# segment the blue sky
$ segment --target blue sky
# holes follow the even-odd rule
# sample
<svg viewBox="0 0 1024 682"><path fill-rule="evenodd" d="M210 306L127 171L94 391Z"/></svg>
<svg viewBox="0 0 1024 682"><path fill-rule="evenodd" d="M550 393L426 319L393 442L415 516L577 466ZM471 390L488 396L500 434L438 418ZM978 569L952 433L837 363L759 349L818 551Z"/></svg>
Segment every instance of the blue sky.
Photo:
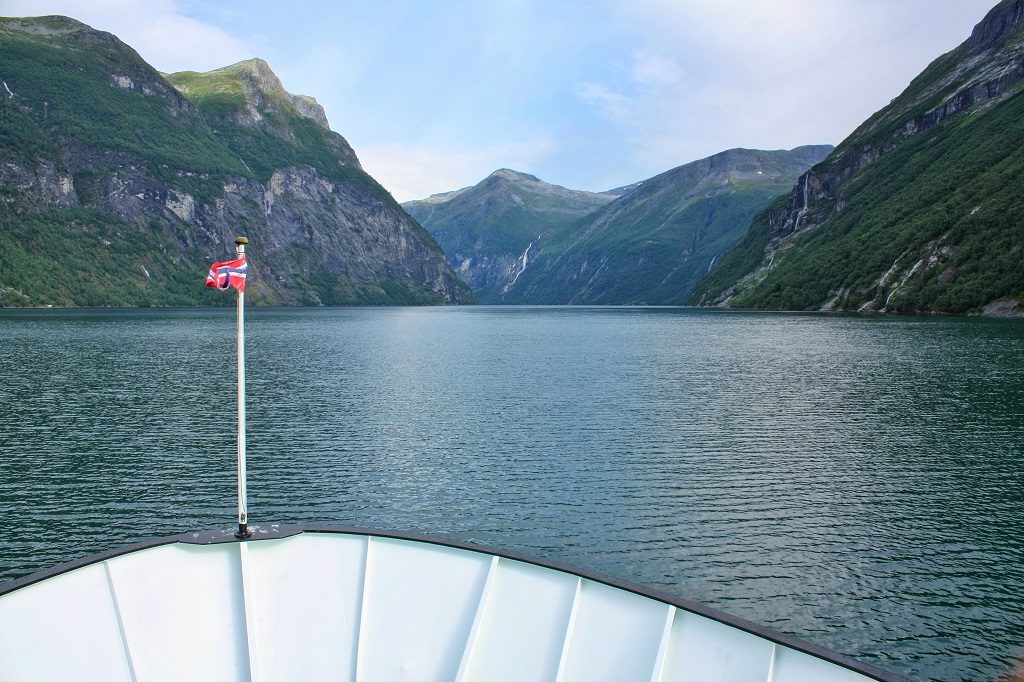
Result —
<svg viewBox="0 0 1024 682"><path fill-rule="evenodd" d="M598 191L630 183L730 147L788 148L802 144L838 143L864 119L892 99L934 58L960 43L996 0L652 0L571 2L563 0L497 0L313 2L210 2L195 0L0 0L0 15L65 14L118 35L161 71L209 70L257 55L267 60L290 92L315 96L324 106L333 129L348 138L368 171L402 201L473 184L497 168L510 167L571 188Z"/></svg>

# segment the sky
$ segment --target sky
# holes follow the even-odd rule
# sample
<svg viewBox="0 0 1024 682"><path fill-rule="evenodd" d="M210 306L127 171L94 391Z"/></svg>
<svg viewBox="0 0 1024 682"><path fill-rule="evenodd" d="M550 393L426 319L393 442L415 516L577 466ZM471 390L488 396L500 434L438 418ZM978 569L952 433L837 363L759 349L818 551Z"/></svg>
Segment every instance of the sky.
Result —
<svg viewBox="0 0 1024 682"><path fill-rule="evenodd" d="M498 168L512 168L573 189L600 191L625 185L731 147L778 149L807 144L838 143L870 115L887 104L933 59L961 43L996 0L363 0L330 2L263 0L220 2L197 0L0 0L0 16L63 14L117 35L160 71L210 70L253 57L265 58L291 93L314 96L324 107L332 128L349 140L365 168L401 202L471 185Z"/></svg>

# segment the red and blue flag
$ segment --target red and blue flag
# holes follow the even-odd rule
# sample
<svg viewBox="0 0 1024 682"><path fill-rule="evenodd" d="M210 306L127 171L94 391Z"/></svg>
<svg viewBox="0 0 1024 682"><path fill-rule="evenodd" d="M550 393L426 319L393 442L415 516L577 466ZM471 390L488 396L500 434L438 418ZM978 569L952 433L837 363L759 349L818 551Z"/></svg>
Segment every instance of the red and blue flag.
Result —
<svg viewBox="0 0 1024 682"><path fill-rule="evenodd" d="M217 262L212 265L206 280L206 286L222 289L234 288L239 291L244 292L246 288L247 268L247 259L244 255L236 260L224 262Z"/></svg>

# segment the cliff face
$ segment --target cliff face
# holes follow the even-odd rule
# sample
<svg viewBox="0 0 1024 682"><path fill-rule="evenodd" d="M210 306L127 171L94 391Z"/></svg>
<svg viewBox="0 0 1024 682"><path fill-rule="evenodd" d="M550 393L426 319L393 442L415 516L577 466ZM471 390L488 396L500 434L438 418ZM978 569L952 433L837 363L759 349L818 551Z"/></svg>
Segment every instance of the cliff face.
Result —
<svg viewBox="0 0 1024 682"><path fill-rule="evenodd" d="M252 300L267 304L467 303L471 292L447 266L440 248L362 168L347 141L329 128L322 108L311 98L289 95L266 63L256 59L207 73L159 74L117 38L63 17L0 20L0 257L0 305L173 305L214 304L226 300L201 286L208 263L229 257L236 233L250 237Z"/></svg>
<svg viewBox="0 0 1024 682"><path fill-rule="evenodd" d="M826 145L773 151L734 149L675 168L631 187L625 193L581 220L557 240L543 240L514 287L506 294L505 302L580 304L682 304L694 284L723 253L742 238L752 216L775 196L788 190L798 175L833 149Z"/></svg>
<svg viewBox="0 0 1024 682"><path fill-rule="evenodd" d="M800 177L790 194L756 217L745 240L723 258L694 291L691 304L773 308L913 312L958 312L1013 309L1024 289L1020 252L1024 230L1019 179L1023 169L1024 103L1019 95L1024 87L1024 0L1003 0L976 26L969 39L931 64L896 99L861 125L829 157Z"/></svg>
<svg viewBox="0 0 1024 682"><path fill-rule="evenodd" d="M546 183L531 175L501 168L474 186L403 204L404 208L425 226L443 248L450 264L472 288L478 300L484 303L503 303L543 243L555 242L582 217L613 200L616 195L577 191Z"/></svg>

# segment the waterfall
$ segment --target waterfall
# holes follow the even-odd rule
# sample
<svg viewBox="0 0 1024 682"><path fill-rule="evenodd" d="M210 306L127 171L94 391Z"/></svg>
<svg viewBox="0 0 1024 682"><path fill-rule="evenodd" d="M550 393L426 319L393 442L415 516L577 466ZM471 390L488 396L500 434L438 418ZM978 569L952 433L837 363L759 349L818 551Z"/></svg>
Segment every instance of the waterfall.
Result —
<svg viewBox="0 0 1024 682"><path fill-rule="evenodd" d="M810 170L804 175L803 192L803 206L798 212L794 221L793 230L795 233L798 229L800 220L808 209L809 199L809 186Z"/></svg>
<svg viewBox="0 0 1024 682"><path fill-rule="evenodd" d="M509 274L518 266L517 270L514 277L511 282L504 287L502 293L507 293L510 288L514 285L520 276L525 271L528 261L528 254L537 240L533 240L527 247L522 255L513 265Z"/></svg>

